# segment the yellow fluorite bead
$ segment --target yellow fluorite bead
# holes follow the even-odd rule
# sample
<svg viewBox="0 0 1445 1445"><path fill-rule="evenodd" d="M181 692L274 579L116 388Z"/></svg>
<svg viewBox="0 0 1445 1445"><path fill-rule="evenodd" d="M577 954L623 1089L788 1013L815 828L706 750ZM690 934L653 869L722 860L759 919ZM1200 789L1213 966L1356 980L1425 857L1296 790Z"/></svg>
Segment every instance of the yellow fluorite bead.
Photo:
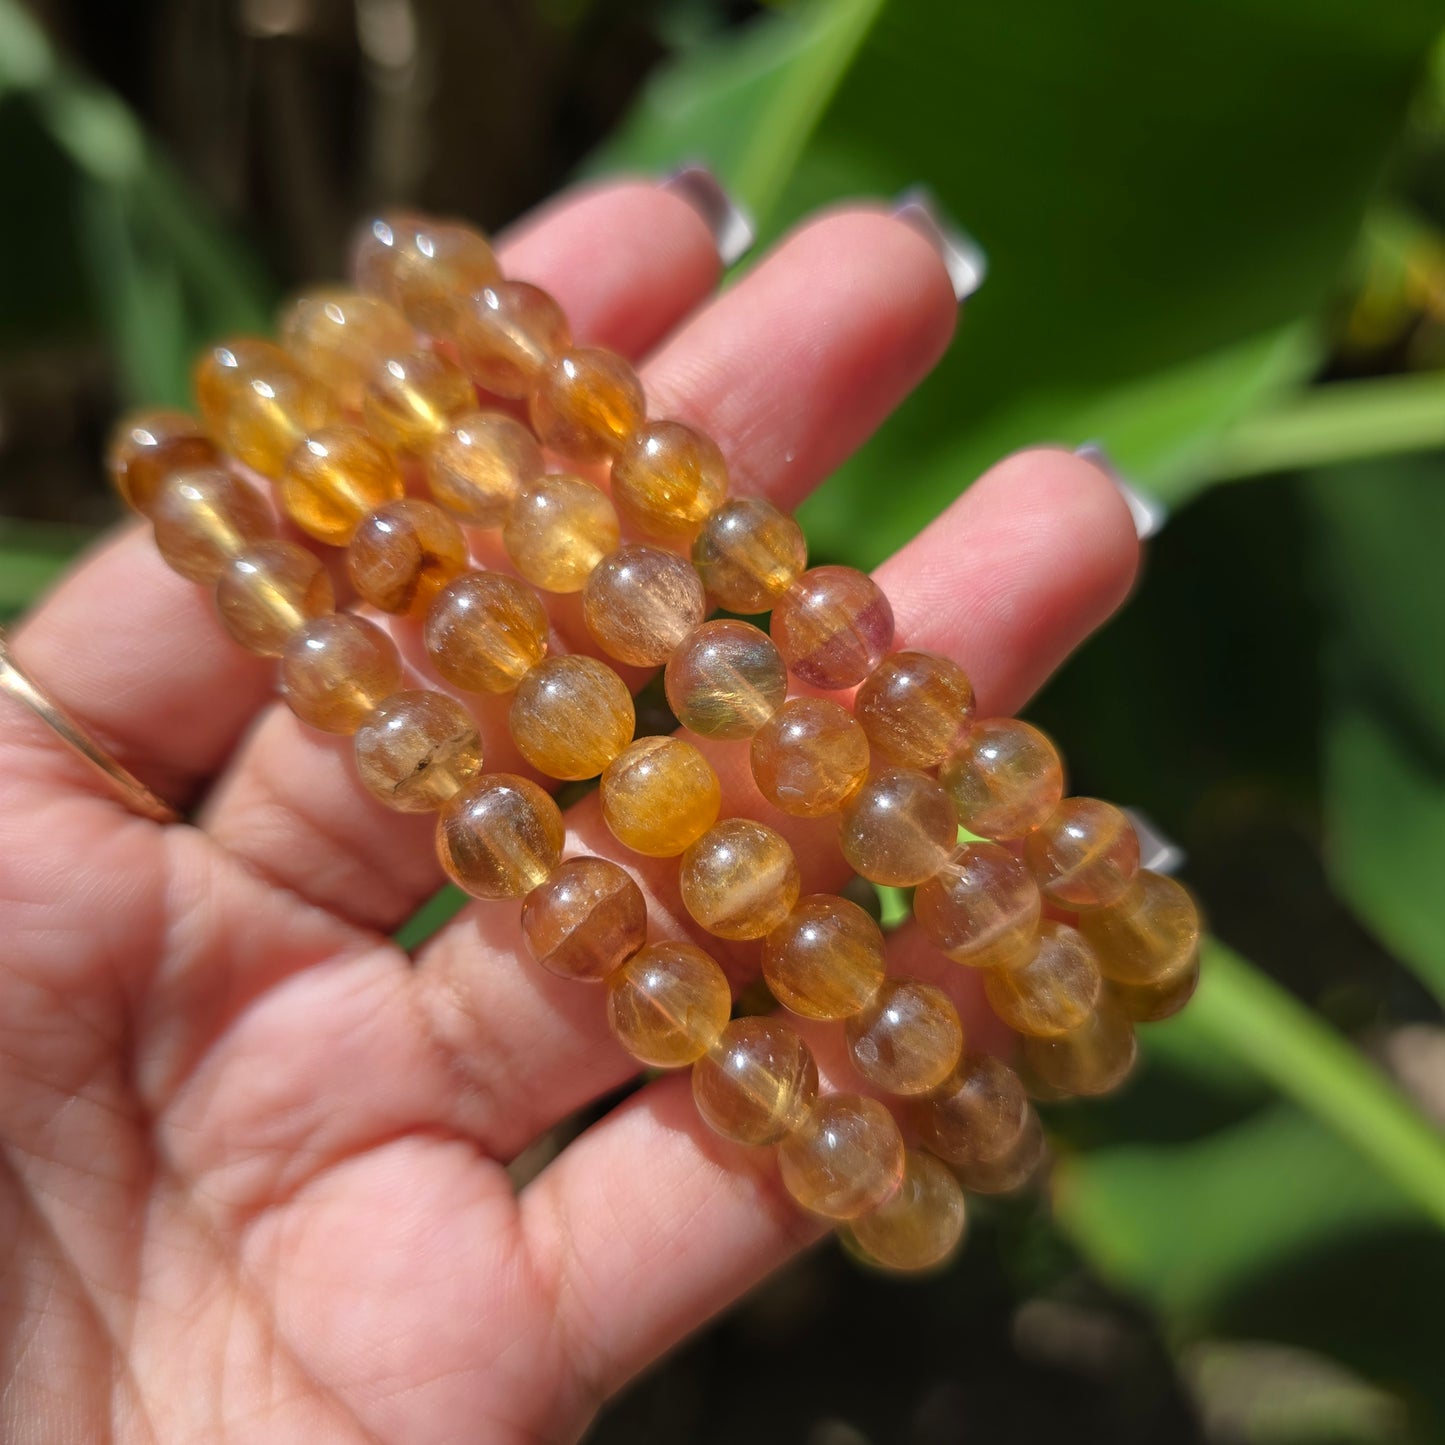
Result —
<svg viewBox="0 0 1445 1445"><path fill-rule="evenodd" d="M863 681L855 697L854 711L874 750L897 763L929 770L943 761L966 735L974 707L974 691L963 669L947 658L925 651L900 651L887 655Z"/></svg>
<svg viewBox="0 0 1445 1445"><path fill-rule="evenodd" d="M928 1270L943 1264L955 1253L963 1237L966 1215L964 1194L953 1172L938 1159L922 1151L908 1150L902 1182L893 1196L852 1221L848 1228L850 1240L866 1260L891 1270L913 1272Z"/></svg>
<svg viewBox="0 0 1445 1445"><path fill-rule="evenodd" d="M1133 984L1109 983L1106 990L1130 1019L1139 1023L1157 1022L1168 1018L1180 1011L1194 994L1200 980L1200 965L1197 959L1187 967L1152 984Z"/></svg>
<svg viewBox="0 0 1445 1445"><path fill-rule="evenodd" d="M695 921L714 935L732 940L759 939L782 923L796 904L800 889L800 876L792 849L778 832L751 819L736 818L720 821L693 843L684 854L680 872L680 886L683 903Z"/></svg>
<svg viewBox="0 0 1445 1445"><path fill-rule="evenodd" d="M532 584L550 592L569 593L581 591L595 567L619 546L620 528L612 502L599 488L576 476L548 473L522 490L503 529L503 543L518 572Z"/></svg>
<svg viewBox="0 0 1445 1445"><path fill-rule="evenodd" d="M1017 1192L1038 1172L1046 1154L1046 1142L1038 1115L1031 1109L1027 1109L1022 1127L1014 1143L1006 1152L994 1159L953 1161L953 1166L960 1184L967 1192L982 1195L997 1195Z"/></svg>
<svg viewBox="0 0 1445 1445"><path fill-rule="evenodd" d="M752 624L732 619L719 619L698 625L682 639L666 664L664 681L668 703L680 723L699 735L719 739L750 738L779 711L787 694L787 674L784 662L768 635Z"/></svg>
<svg viewBox="0 0 1445 1445"><path fill-rule="evenodd" d="M934 875L952 853L957 837L957 821L951 800L935 780L918 771L893 767L871 775L844 807L839 846L852 870L873 882L899 888L917 885Z"/></svg>
<svg viewBox="0 0 1445 1445"><path fill-rule="evenodd" d="M215 583L227 566L251 546L274 535L275 528L270 508L255 489L218 466L192 468L172 474L151 500L150 515L159 552L171 569L193 581L208 584Z"/></svg>
<svg viewBox="0 0 1445 1445"><path fill-rule="evenodd" d="M893 642L894 618L888 599L869 576L850 567L822 566L803 573L774 606L770 623L771 634L793 673L804 682L823 689L847 688L861 682L879 663Z"/></svg>
<svg viewBox="0 0 1445 1445"><path fill-rule="evenodd" d="M1023 837L1048 819L1063 797L1064 770L1056 749L1044 734L1027 723L1011 718L976 720L958 749L944 762L939 777L955 802L961 825L982 838L1009 840Z"/></svg>
<svg viewBox="0 0 1445 1445"><path fill-rule="evenodd" d="M304 292L294 299L283 313L279 328L283 343L304 369L330 388L342 406L353 413L361 409L366 382L377 363L388 355L403 353L417 345L414 330L398 310L380 298L339 288L327 288Z"/></svg>
<svg viewBox="0 0 1445 1445"><path fill-rule="evenodd" d="M989 970L985 979L985 995L998 1018L1020 1033L1040 1037L1056 1037L1079 1027L1098 1003L1102 983L1097 961L1085 938L1073 927L1047 919L1039 925L1036 948L1027 960L1009 967Z"/></svg>
<svg viewBox="0 0 1445 1445"><path fill-rule="evenodd" d="M834 895L818 894L801 899L787 918L765 937L762 956L762 974L774 996L795 1013L818 1019L845 1019L865 1008L883 985L886 963L884 940L878 924L858 905Z"/></svg>
<svg viewBox="0 0 1445 1445"><path fill-rule="evenodd" d="M543 475L544 465L540 447L524 426L500 412L468 411L454 418L449 429L437 436L425 454L427 484L434 500L467 523L489 528L500 528L505 523L520 492Z"/></svg>
<svg viewBox="0 0 1445 1445"><path fill-rule="evenodd" d="M147 516L156 496L167 479L178 472L218 465L221 457L214 443L194 418L181 411L153 409L128 415L116 426L107 448L106 465L111 481L128 507Z"/></svg>
<svg viewBox="0 0 1445 1445"><path fill-rule="evenodd" d="M280 478L280 497L287 514L304 532L329 545L345 546L368 514L404 496L404 482L393 457L360 426L338 422L308 435L291 453Z"/></svg>
<svg viewBox="0 0 1445 1445"><path fill-rule="evenodd" d="M798 523L762 498L750 497L727 500L709 515L693 545L692 558L707 591L717 604L736 613L751 614L769 611L803 573L807 564L807 545Z"/></svg>
<svg viewBox="0 0 1445 1445"><path fill-rule="evenodd" d="M718 1039L730 1016L731 996L728 982L719 965L704 950L683 942L664 941L644 947L608 978L608 1021L615 1038L636 1060L655 1067L682 1067L703 1057Z"/></svg>
<svg viewBox="0 0 1445 1445"><path fill-rule="evenodd" d="M781 1018L745 1017L729 1021L707 1055L697 1061L691 1074L694 1098L701 1117L717 1133L736 1142L756 1146L776 1143L807 1120L818 1095L818 1073L812 1053L794 1029Z"/></svg>
<svg viewBox="0 0 1445 1445"><path fill-rule="evenodd" d="M961 846L943 867L919 887L914 899L914 913L924 934L951 959L976 968L1007 967L1026 958L1033 946L1043 901L1029 869L1007 849L992 843L975 843Z"/></svg>
<svg viewBox="0 0 1445 1445"><path fill-rule="evenodd" d="M715 442L702 433L677 421L649 421L628 438L612 463L611 478L613 498L623 518L640 532L676 543L690 542L711 513L725 500L728 487L727 466Z"/></svg>
<svg viewBox="0 0 1445 1445"><path fill-rule="evenodd" d="M1173 879L1151 871L1141 871L1129 891L1113 904L1080 915L1079 928L1094 949L1103 977L1120 984L1152 986L1173 978L1189 969L1198 957L1200 922L1198 911L1187 890Z"/></svg>
<svg viewBox="0 0 1445 1445"><path fill-rule="evenodd" d="M476 898L493 900L524 897L549 877L559 864L566 830L557 803L533 782L510 773L481 774L446 804L437 821L437 852L443 868L455 884Z"/></svg>
<svg viewBox="0 0 1445 1445"><path fill-rule="evenodd" d="M889 977L866 1008L847 1020L846 1033L849 1053L855 1067L870 1082L889 1093L906 1096L926 1094L944 1082L959 1064L965 1042L958 1011L943 990L918 980Z"/></svg>
<svg viewBox="0 0 1445 1445"><path fill-rule="evenodd" d="M548 651L548 617L539 597L529 586L505 574L472 570L457 577L436 594L428 610L423 633L424 645L440 676L464 690L497 694L512 691L528 672L544 660Z"/></svg>
<svg viewBox="0 0 1445 1445"><path fill-rule="evenodd" d="M787 701L753 738L750 755L753 777L762 795L780 810L793 816L818 817L837 811L860 789L869 773L870 753L867 737L849 710L829 699L802 697Z"/></svg>
<svg viewBox="0 0 1445 1445"><path fill-rule="evenodd" d="M1125 814L1112 804L1091 798L1067 798L1025 840L1025 859L1033 870L1046 899L1064 908L1077 911L1106 906L1121 899L1137 876L1139 865L1139 844L1134 828Z"/></svg>
<svg viewBox="0 0 1445 1445"><path fill-rule="evenodd" d="M606 978L646 943L647 913L644 895L629 874L610 860L584 856L567 860L524 898L521 921L524 940L533 959L554 974L571 980L597 982Z"/></svg>
<svg viewBox="0 0 1445 1445"><path fill-rule="evenodd" d="M444 330L455 313L456 300L498 280L501 272L488 241L480 232L460 222L425 217L414 213L394 212L377 217L358 233L352 249L352 272L360 289L384 297L398 307L412 325L432 335Z"/></svg>
<svg viewBox="0 0 1445 1445"><path fill-rule="evenodd" d="M575 780L596 777L629 745L636 722L632 696L616 672L598 659L577 655L549 657L532 668L518 683L509 714L509 728L520 753L539 771L556 779Z"/></svg>
<svg viewBox="0 0 1445 1445"><path fill-rule="evenodd" d="M782 1140L777 1153L783 1183L796 1202L809 1212L833 1219L853 1219L882 1204L899 1188L905 1168L905 1149L901 1133L889 1110L876 1100L857 1095L835 1094L820 1098L805 1123Z"/></svg>
<svg viewBox="0 0 1445 1445"><path fill-rule="evenodd" d="M627 847L646 856L669 857L682 853L714 824L721 807L721 790L717 775L704 756L692 744L676 737L650 736L636 739L603 772L600 789L601 804L605 821L615 837Z"/></svg>
<svg viewBox="0 0 1445 1445"><path fill-rule="evenodd" d="M1110 1092L1125 1080L1136 1060L1137 1046L1134 1030L1127 1015L1113 1000L1103 999L1079 1026L1061 1035L1046 1038L1025 1037L1022 1053L1029 1072L1053 1094L1061 1096L1095 1096Z"/></svg>
<svg viewBox="0 0 1445 1445"><path fill-rule="evenodd" d="M391 354L373 366L363 397L363 416L378 440L396 452L425 453L460 417L476 410L476 393L469 379L458 366L439 353L422 348Z"/></svg>
<svg viewBox="0 0 1445 1445"><path fill-rule="evenodd" d="M1003 1158L1020 1140L1031 1112L1022 1082L1014 1071L990 1054L969 1055L935 1093L919 1101L912 1117L921 1138L932 1151L953 1165L985 1163Z"/></svg>
<svg viewBox="0 0 1445 1445"><path fill-rule="evenodd" d="M620 661L638 666L661 666L667 662L687 634L701 623L705 613L705 595L694 568L686 559L654 545L635 545L620 548L600 560L587 577L583 590L583 613L587 628L603 651Z"/></svg>
<svg viewBox="0 0 1445 1445"><path fill-rule="evenodd" d="M256 543L230 561L217 582L216 601L222 621L233 638L252 651L267 656L279 656L290 639L305 621L334 611L334 591L330 577L317 556L301 547L281 540Z"/></svg>
<svg viewBox="0 0 1445 1445"><path fill-rule="evenodd" d="M358 775L371 793L388 806L405 813L434 811L454 797L481 770L482 744L473 718L459 702L444 694L429 690L404 690L382 700L356 730L354 745Z"/></svg>
<svg viewBox="0 0 1445 1445"><path fill-rule="evenodd" d="M354 734L384 699L398 691L402 677L401 659L393 641L377 627L363 619L344 612L318 617L302 625L286 644L281 663L281 691L290 708L301 721L320 730L340 734Z"/></svg>
<svg viewBox="0 0 1445 1445"><path fill-rule="evenodd" d="M460 574L467 563L466 541L456 522L436 505L425 500L407 497L381 508L364 519L353 536L347 554L350 577L360 596L382 611L416 617L424 615L439 591Z"/></svg>
<svg viewBox="0 0 1445 1445"><path fill-rule="evenodd" d="M477 385L498 396L515 399L527 398L536 387L542 368L571 345L570 327L559 305L546 291L524 282L496 281L459 300L454 306L448 328L462 365Z"/></svg>
<svg viewBox="0 0 1445 1445"><path fill-rule="evenodd" d="M613 456L644 420L645 402L642 387L632 367L615 353L599 348L576 348L560 354L542 368L529 406L533 429L544 447L572 461L583 463L601 462Z"/></svg>

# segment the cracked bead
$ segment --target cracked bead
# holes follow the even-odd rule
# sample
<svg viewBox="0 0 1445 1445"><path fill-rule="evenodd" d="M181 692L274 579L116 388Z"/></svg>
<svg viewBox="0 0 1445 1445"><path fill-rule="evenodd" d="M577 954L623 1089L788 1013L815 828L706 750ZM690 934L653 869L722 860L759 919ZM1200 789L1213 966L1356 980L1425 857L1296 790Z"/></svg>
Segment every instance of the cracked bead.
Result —
<svg viewBox="0 0 1445 1445"><path fill-rule="evenodd" d="M362 521L347 550L350 578L362 598L384 612L415 617L423 616L439 591L460 574L468 562L465 538L455 522L432 502L408 497L377 510Z"/></svg>
<svg viewBox="0 0 1445 1445"><path fill-rule="evenodd" d="M381 701L355 731L354 748L358 776L371 793L388 806L402 812L428 812L440 808L450 800L480 771L483 746L473 718L458 701L442 693L421 689L400 691Z"/></svg>
<svg viewBox="0 0 1445 1445"><path fill-rule="evenodd" d="M573 980L595 982L605 979L646 943L647 914L644 896L631 876L614 862L584 855L564 861L548 878L527 894L522 907L521 923L524 940L532 958L551 973Z"/></svg>
<svg viewBox="0 0 1445 1445"><path fill-rule="evenodd" d="M653 736L636 739L607 767L602 776L600 792L604 821L617 839L635 852L654 857L671 857L682 853L716 822L721 804L720 783L713 768L694 745L675 737Z"/></svg>
<svg viewBox="0 0 1445 1445"><path fill-rule="evenodd" d="M1007 849L992 843L974 843L961 846L934 876L922 883L914 897L914 914L927 938L953 961L979 968L1006 967L1023 960L1032 948L1041 913L1042 899L1030 870Z"/></svg>

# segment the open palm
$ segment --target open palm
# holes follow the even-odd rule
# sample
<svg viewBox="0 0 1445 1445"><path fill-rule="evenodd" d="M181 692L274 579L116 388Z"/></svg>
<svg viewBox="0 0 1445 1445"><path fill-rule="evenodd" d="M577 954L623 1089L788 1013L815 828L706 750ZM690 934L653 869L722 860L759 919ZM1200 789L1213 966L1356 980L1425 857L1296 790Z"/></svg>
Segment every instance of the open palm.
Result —
<svg viewBox="0 0 1445 1445"><path fill-rule="evenodd" d="M16 658L157 792L197 812L194 825L159 826L130 815L35 719L0 701L0 1236L10 1244L0 1288L1 1438L19 1440L507 1442L573 1440L619 1384L815 1235L777 1187L770 1155L726 1146L697 1123L685 1077L650 1082L569 1145L518 1194L505 1165L558 1120L627 1081L634 1067L608 1036L598 992L543 975L520 948L515 906L473 904L412 960L386 937L439 884L428 819L387 813L352 778L347 742L308 732L271 699L271 672L222 633L204 593L166 571L140 529L116 535L65 580L14 639ZM917 231L877 210L853 209L813 221L719 300L712 237L684 200L654 187L627 183L562 199L502 242L507 270L558 295L580 337L639 357L654 413L697 421L722 444L737 488L793 506L884 419L949 344L956 307L939 255ZM1004 461L881 571L904 640L963 660L988 712L1011 711L1124 596L1135 568L1135 538L1124 502L1099 470L1063 450L1035 450ZM690 933L670 866L622 855L590 799L570 810L568 851L619 857L645 886L655 935ZM838 886L842 867L827 825L769 816L793 841L808 889ZM766 815L738 745L709 748L724 783L724 813ZM488 767L517 767L500 707L480 713ZM921 974L936 968L906 928L891 943L901 964ZM703 940L740 983L753 965L747 947ZM576 614L558 607L561 645L584 646Z"/></svg>

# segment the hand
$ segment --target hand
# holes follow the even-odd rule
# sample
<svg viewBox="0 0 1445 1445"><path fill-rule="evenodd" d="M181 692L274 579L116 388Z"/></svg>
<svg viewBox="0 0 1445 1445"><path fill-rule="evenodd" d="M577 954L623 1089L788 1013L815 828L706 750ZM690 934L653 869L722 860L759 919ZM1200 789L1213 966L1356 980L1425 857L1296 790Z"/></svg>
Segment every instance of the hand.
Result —
<svg viewBox="0 0 1445 1445"><path fill-rule="evenodd" d="M0 701L0 1108L5 1150L0 1232L11 1244L0 1297L1 1438L522 1443L573 1439L622 1383L816 1235L781 1193L769 1151L748 1152L711 1137L696 1116L685 1076L650 1082L597 1122L516 1194L506 1163L567 1114L628 1081L630 1064L608 1035L599 992L545 975L520 947L516 906L472 904L411 960L386 937L439 885L429 818L387 813L353 779L347 741L307 732L272 696L273 668L242 653L221 631L204 591L165 570L143 528L128 526L73 571L14 639L15 657L157 793L197 811L195 824L162 827L130 815L33 717ZM654 413L697 421L720 442L739 491L765 492L790 509L873 431L947 347L957 309L940 259L919 233L875 210L847 210L809 223L720 299L711 236L676 195L633 183L566 197L501 241L507 271L556 293L580 337L640 357ZM988 714L1013 710L1127 592L1137 556L1128 510L1102 472L1066 451L1036 450L1003 461L881 570L903 640L962 660ZM627 857L602 826L594 796L571 810L568 850L618 857L648 891L654 935L689 932L675 889L676 864ZM842 883L829 828L770 816L793 841L809 889ZM727 814L763 812L740 744L715 747ZM892 942L898 965L969 984L904 930ZM515 766L502 706L485 704L482 719L489 768ZM741 982L757 951L701 938ZM577 614L561 607L558 627L577 638Z"/></svg>

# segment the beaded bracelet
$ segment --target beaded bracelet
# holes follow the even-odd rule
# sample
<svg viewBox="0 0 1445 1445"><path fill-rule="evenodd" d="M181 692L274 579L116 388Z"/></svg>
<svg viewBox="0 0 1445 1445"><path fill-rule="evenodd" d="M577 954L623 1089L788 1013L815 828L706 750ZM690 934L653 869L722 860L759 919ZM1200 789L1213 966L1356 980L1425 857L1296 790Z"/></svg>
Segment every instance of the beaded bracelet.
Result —
<svg viewBox="0 0 1445 1445"><path fill-rule="evenodd" d="M110 471L128 504L149 517L167 563L215 590L227 630L252 651L281 657L282 693L303 723L352 735L361 781L392 808L438 812L437 852L448 875L476 898L522 898L523 936L535 960L563 977L606 982L611 1031L640 1063L692 1069L698 1111L715 1131L745 1144L777 1144L783 1183L805 1209L843 1224L855 1250L895 1269L932 1265L962 1236L963 1194L1016 1188L1038 1165L1043 1136L1018 1074L988 1054L964 1054L960 1020L945 992L919 980L885 977L884 935L862 907L829 894L800 898L797 865L783 836L754 819L719 819L720 782L703 754L680 736L634 738L634 703L619 673L595 657L549 655L547 611L536 591L581 592L584 623L603 653L631 666L663 667L667 700L683 726L705 738L750 740L752 772L763 798L792 816L838 815L844 860L871 882L914 888L918 926L950 959L984 969L989 1004L1020 1035L1031 1090L1040 1098L1106 1092L1133 1065L1133 1022L1166 1016L1186 1002L1197 976L1198 914L1177 882L1140 869L1138 842L1125 814L1098 800L1063 797L1063 769L1050 741L1017 719L975 719L972 688L959 666L931 653L893 650L893 612L875 582L849 567L807 568L799 527L762 498L729 497L726 463L712 440L678 421L646 420L642 385L620 356L574 345L560 307L540 288L503 279L486 239L462 225L394 215L371 223L355 248L356 291L309 292L285 313L282 347L248 338L213 348L197 369L197 397L211 435L181 413L151 413L120 428ZM680 856L680 895L694 921L720 938L762 940L761 974L780 1003L802 1017L843 1021L850 1059L874 1089L901 1097L922 1148L910 1149L885 1105L861 1094L820 1094L812 1051L781 1017L732 1018L727 977L705 950L680 942L647 943L646 903L627 871L603 858L561 858L565 828L554 800L528 778L481 772L481 741L469 711L447 692L403 688L400 653L382 628L336 607L329 575L313 551L275 538L270 508L237 468L274 480L284 513L318 542L343 547L358 596L383 612L422 618L425 648L440 678L462 692L512 693L508 726L523 758L548 778L599 778L603 816L620 843L649 857ZM470 569L462 524L496 530L517 574ZM543 451L577 464L610 463L610 495L583 477L546 471ZM812 694L787 699L787 672L816 690L858 689L852 710ZM739 619L705 620L708 601L740 614L771 612L771 636ZM477 391L526 406L532 431L500 409L479 410ZM649 540L622 545L622 524Z"/></svg>

